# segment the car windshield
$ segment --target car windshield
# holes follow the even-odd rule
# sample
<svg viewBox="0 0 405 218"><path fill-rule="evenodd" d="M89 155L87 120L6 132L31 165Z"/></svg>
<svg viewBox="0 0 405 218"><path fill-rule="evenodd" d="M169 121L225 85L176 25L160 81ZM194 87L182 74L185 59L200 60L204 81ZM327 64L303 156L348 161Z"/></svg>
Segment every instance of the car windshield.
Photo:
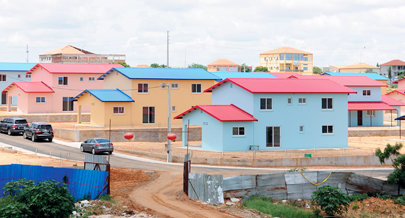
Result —
<svg viewBox="0 0 405 218"><path fill-rule="evenodd" d="M95 140L99 143L107 143L110 141L107 139L97 139Z"/></svg>
<svg viewBox="0 0 405 218"><path fill-rule="evenodd" d="M15 124L27 124L27 121L25 120L15 120Z"/></svg>
<svg viewBox="0 0 405 218"><path fill-rule="evenodd" d="M38 129L43 129L52 130L52 129L51 125L40 125L39 124Z"/></svg>

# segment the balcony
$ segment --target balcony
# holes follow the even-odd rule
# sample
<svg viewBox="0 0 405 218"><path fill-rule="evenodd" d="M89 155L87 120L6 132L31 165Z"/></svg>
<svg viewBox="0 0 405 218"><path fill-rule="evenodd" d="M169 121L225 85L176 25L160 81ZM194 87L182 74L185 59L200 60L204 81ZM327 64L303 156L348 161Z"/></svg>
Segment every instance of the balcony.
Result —
<svg viewBox="0 0 405 218"><path fill-rule="evenodd" d="M55 54L53 55L52 56L52 63L84 63L103 64L107 64L121 62L125 62L126 56L121 54L78 54L80 55L74 54Z"/></svg>

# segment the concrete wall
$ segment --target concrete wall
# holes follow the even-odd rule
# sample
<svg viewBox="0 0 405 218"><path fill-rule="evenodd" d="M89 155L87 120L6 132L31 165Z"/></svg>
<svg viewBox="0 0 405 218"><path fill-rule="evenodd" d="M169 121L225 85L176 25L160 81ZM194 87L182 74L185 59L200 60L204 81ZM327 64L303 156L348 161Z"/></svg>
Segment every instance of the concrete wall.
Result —
<svg viewBox="0 0 405 218"><path fill-rule="evenodd" d="M33 122L76 122L77 115L75 114L69 113L71 114L62 114L64 115L58 114L13 114L0 116L0 120L2 120L11 116L20 117L26 118L26 119L28 123ZM90 120L90 114L82 114L82 121L85 122L89 122Z"/></svg>

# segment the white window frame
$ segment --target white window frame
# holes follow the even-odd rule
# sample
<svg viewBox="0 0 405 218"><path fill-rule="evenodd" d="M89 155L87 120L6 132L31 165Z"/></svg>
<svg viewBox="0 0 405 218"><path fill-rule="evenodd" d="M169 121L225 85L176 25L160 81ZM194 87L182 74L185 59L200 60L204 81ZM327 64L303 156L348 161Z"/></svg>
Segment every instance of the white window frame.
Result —
<svg viewBox="0 0 405 218"><path fill-rule="evenodd" d="M305 128L304 125L300 125L299 127L299 131L300 133L304 133Z"/></svg>
<svg viewBox="0 0 405 218"><path fill-rule="evenodd" d="M125 114L125 107L123 106L115 106L117 107L113 107L113 114ZM117 112L115 112L116 110L117 108Z"/></svg>
<svg viewBox="0 0 405 218"><path fill-rule="evenodd" d="M178 89L178 83L172 83L171 85L171 89Z"/></svg>
<svg viewBox="0 0 405 218"><path fill-rule="evenodd" d="M332 125L322 125L322 134L325 135L330 135L334 134L334 126ZM329 132L329 127L332 127L332 132ZM324 134L323 128L326 127L326 131Z"/></svg>
<svg viewBox="0 0 405 218"><path fill-rule="evenodd" d="M244 126L234 126L236 127L232 127L232 136L234 137L238 137L245 136L245 132L246 134L245 130L246 130ZM234 133L234 129L237 128L237 134ZM241 133L241 129L243 129L243 136Z"/></svg>
<svg viewBox="0 0 405 218"><path fill-rule="evenodd" d="M363 92L363 97L371 97L371 90L369 89L364 89Z"/></svg>
<svg viewBox="0 0 405 218"><path fill-rule="evenodd" d="M372 116L370 117L375 117L375 111L373 110L367 110L366 112L366 116L368 117Z"/></svg>
<svg viewBox="0 0 405 218"><path fill-rule="evenodd" d="M89 81L92 82L96 81L95 80L95 77L89 77Z"/></svg>
<svg viewBox="0 0 405 218"><path fill-rule="evenodd" d="M138 83L138 94L148 94L149 92L149 88L148 83L142 83ZM142 88L140 89L139 90L139 85L141 84ZM147 88L147 89L146 93L145 91L145 84Z"/></svg>
<svg viewBox="0 0 405 218"><path fill-rule="evenodd" d="M260 110L263 111L272 111L273 109L273 100L271 97L269 98L260 98ZM269 99L271 100L271 106L270 110L268 107L267 109L267 104ZM265 109L262 109L262 99L265 99Z"/></svg>
<svg viewBox="0 0 405 218"><path fill-rule="evenodd" d="M192 94L201 94L202 92L202 84L200 83L195 83L193 84L192 85ZM195 86L196 91L194 93L193 89L195 85L196 87ZM198 93L198 85L200 87L200 91Z"/></svg>
<svg viewBox="0 0 405 218"><path fill-rule="evenodd" d="M287 101L288 106L289 105L292 105L293 102L293 98L291 97L289 97Z"/></svg>
<svg viewBox="0 0 405 218"><path fill-rule="evenodd" d="M321 109L324 110L333 110L333 98L331 97L325 97L321 99ZM329 103L328 99L331 99L332 101L331 109L330 107L329 109L329 105L328 101ZM326 108L323 108L323 102L324 98L326 101Z"/></svg>
<svg viewBox="0 0 405 218"><path fill-rule="evenodd" d="M46 97L36 97L36 103L46 103ZM39 102L38 100L39 98Z"/></svg>
<svg viewBox="0 0 405 218"><path fill-rule="evenodd" d="M306 105L306 97L301 97L298 99L298 103L301 105Z"/></svg>

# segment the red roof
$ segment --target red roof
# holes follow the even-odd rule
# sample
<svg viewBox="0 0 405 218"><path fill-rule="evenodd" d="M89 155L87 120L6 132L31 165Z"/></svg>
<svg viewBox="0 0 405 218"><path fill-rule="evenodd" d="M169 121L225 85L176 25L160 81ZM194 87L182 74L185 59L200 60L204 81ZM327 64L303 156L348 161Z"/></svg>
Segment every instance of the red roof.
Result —
<svg viewBox="0 0 405 218"><path fill-rule="evenodd" d="M405 79L405 77L403 78L402 78L393 82L394 83L399 83L397 82L401 81Z"/></svg>
<svg viewBox="0 0 405 218"><path fill-rule="evenodd" d="M2 93L6 92L14 85L15 85L19 88L26 93L54 93L54 90L43 82L14 82L11 84L2 91Z"/></svg>
<svg viewBox="0 0 405 218"><path fill-rule="evenodd" d="M348 102L348 109L349 111L366 110L396 110L396 109L382 102Z"/></svg>
<svg viewBox="0 0 405 218"><path fill-rule="evenodd" d="M366 76L327 76L323 75L321 76L305 75L301 75L300 79L308 78L315 79L326 79L324 78L331 80L344 86L351 87L385 87L389 86Z"/></svg>
<svg viewBox="0 0 405 218"><path fill-rule="evenodd" d="M34 70L40 67L41 67L50 73L55 74L103 74L107 72L113 68L122 67L124 67L122 65L118 64L86 64L66 63L38 63L38 64L28 71L27 74L31 74Z"/></svg>
<svg viewBox="0 0 405 218"><path fill-rule="evenodd" d="M390 94L395 92L400 94L405 95L405 90L394 90L390 92L385 95L390 95Z"/></svg>
<svg viewBox="0 0 405 218"><path fill-rule="evenodd" d="M293 77L299 78L302 75L298 73L269 73L277 77L278 78L282 79L289 78L292 76Z"/></svg>
<svg viewBox="0 0 405 218"><path fill-rule="evenodd" d="M402 102L392 98L386 95L382 95L381 97L381 101L390 106L405 106L405 103Z"/></svg>
<svg viewBox="0 0 405 218"><path fill-rule="evenodd" d="M390 66L388 65L395 66L405 66L405 62L397 59L398 60L393 60L386 63L379 65L382 66Z"/></svg>
<svg viewBox="0 0 405 218"><path fill-rule="evenodd" d="M230 82L252 93L357 93L357 92L332 81L328 79L323 79L322 82L320 80L304 79L285 79L263 78L228 78L203 91L205 92L211 92L215 88L226 82Z"/></svg>
<svg viewBox="0 0 405 218"><path fill-rule="evenodd" d="M184 115L198 108L221 122L228 122L249 121L259 121L250 114L236 106L232 104L230 105L197 105L190 109L175 117L173 118L176 119L182 119Z"/></svg>

